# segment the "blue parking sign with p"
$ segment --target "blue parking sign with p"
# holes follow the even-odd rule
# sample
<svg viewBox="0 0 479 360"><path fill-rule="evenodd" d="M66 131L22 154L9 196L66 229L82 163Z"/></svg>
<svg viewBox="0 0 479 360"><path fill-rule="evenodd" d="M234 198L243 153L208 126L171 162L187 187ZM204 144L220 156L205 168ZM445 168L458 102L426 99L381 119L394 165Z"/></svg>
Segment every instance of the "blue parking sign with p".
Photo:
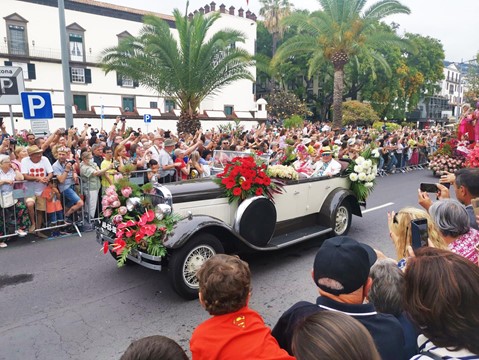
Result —
<svg viewBox="0 0 479 360"><path fill-rule="evenodd" d="M51 98L51 94L47 92L21 92L21 99L24 117L24 119L53 119L53 110Z"/></svg>
<svg viewBox="0 0 479 360"><path fill-rule="evenodd" d="M143 115L144 123L151 123L152 117L150 114L145 114Z"/></svg>

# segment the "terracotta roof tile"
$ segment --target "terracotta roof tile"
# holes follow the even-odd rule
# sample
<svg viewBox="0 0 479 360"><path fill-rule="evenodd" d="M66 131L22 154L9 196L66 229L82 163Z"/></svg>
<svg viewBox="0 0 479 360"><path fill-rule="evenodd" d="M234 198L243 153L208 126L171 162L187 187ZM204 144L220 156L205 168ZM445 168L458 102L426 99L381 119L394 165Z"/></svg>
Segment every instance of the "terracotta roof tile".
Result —
<svg viewBox="0 0 479 360"><path fill-rule="evenodd" d="M94 0L70 0L73 2L86 4L94 6L112 9L126 12L136 14L143 15L152 14L166 20L174 20L174 16L158 13L152 11L137 9L132 8L113 4L102 2Z"/></svg>

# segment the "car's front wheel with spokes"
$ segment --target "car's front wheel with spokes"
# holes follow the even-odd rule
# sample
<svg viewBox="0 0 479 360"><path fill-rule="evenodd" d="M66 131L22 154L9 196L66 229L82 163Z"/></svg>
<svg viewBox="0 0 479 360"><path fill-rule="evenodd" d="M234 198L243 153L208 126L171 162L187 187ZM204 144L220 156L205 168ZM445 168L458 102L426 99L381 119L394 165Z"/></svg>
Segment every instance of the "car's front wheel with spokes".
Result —
<svg viewBox="0 0 479 360"><path fill-rule="evenodd" d="M204 262L216 254L224 252L223 247L217 238L210 234L206 233L202 233L194 236L186 245L181 248L173 250L168 264L170 282L177 293L184 298L190 300L198 297L198 291L199 287L196 275L197 272Z"/></svg>

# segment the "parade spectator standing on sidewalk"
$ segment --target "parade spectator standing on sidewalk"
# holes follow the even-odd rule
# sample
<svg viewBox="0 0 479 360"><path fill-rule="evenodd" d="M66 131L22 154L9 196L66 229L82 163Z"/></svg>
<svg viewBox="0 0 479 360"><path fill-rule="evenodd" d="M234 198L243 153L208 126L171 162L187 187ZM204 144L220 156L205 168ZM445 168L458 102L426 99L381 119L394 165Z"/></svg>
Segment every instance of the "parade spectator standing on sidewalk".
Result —
<svg viewBox="0 0 479 360"><path fill-rule="evenodd" d="M223 359L238 360L248 359L263 360L295 360L280 348L277 342L271 335L271 330L265 325L261 316L247 306L251 295L251 277L248 264L235 256L221 254L214 256L206 261L197 273L199 284L199 302L212 317L199 325L194 331L190 343L190 347L193 360L219 360Z"/></svg>
<svg viewBox="0 0 479 360"><path fill-rule="evenodd" d="M70 208L64 213L67 218L77 211L83 206L83 202L75 191L74 187L78 180L78 176L73 168L74 160L67 160L68 148L62 147L57 150L58 159L52 166L55 177L56 176L59 183L59 190L64 198L66 206Z"/></svg>
<svg viewBox="0 0 479 360"><path fill-rule="evenodd" d="M46 157L42 156L43 152L37 145L35 145L28 147L27 152L29 157L24 158L21 163L21 167L24 178L26 181L25 186L25 190L27 194L31 192L33 196L29 197L25 200L30 218L31 224L29 232L33 233L37 229L41 229L44 215L46 208L46 204L45 199L40 196L53 176L53 170L49 161ZM37 234L40 237L47 237L46 235L38 231ZM35 209L37 213L35 215Z"/></svg>
<svg viewBox="0 0 479 360"><path fill-rule="evenodd" d="M176 167L182 165L179 163L175 163L170 155L176 145L176 141L172 139L166 139L164 143L164 148L160 150L159 155L159 160L158 162L160 166L160 171L159 182L164 184L165 183L169 183L175 181ZM153 155L151 159L154 159Z"/></svg>
<svg viewBox="0 0 479 360"><path fill-rule="evenodd" d="M405 346L403 330L399 322L393 315L377 313L373 305L364 303L372 283L370 276L369 278L370 267L376 262L377 256L374 250L366 244L362 244L347 236L338 236L325 241L315 257L312 275L321 296L317 297L316 304L304 301L296 303L282 315L273 329L272 335L277 339L280 346L292 354L292 336L299 323L311 314L326 310L342 312L355 318L364 325L371 335L382 358L390 360L405 360Z"/></svg>
<svg viewBox="0 0 479 360"><path fill-rule="evenodd" d="M84 227L85 230L92 230L92 220L94 217L97 206L100 187L101 186L100 177L106 174L113 166L100 170L99 168L93 160L92 152L86 151L82 155L82 161L80 165L80 175L84 186L83 190L86 198L86 211L89 222L89 226Z"/></svg>
<svg viewBox="0 0 479 360"><path fill-rule="evenodd" d="M47 186L43 192L41 197L45 198L46 203L47 223L47 227L56 226L60 222L64 221L64 214L63 209L60 198L60 193L57 187L54 179L51 179ZM57 236L61 234L57 231L53 231L51 236Z"/></svg>

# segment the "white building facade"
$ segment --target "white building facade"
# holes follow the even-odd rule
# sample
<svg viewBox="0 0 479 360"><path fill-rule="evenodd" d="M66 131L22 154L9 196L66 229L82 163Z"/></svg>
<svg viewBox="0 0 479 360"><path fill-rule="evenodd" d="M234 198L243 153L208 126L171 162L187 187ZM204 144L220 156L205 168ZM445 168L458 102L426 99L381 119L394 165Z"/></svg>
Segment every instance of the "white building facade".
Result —
<svg viewBox="0 0 479 360"><path fill-rule="evenodd" d="M99 62L103 50L116 45L125 36L137 36L143 25L142 18L149 12L100 2L92 0L65 0L65 15L69 57L70 81L74 107L74 124L79 126L86 122L97 121L103 117L106 126L118 115L124 115L132 119L137 119L140 126L143 114L151 114L154 120L163 120L162 127L175 130L176 120L179 113L176 109L175 99L167 96L163 97L142 86L131 79L119 76L114 71L106 75L101 68ZM4 24L0 28L0 66L22 66L26 91L43 91L51 93L55 116L51 128L64 127L64 101L58 6L58 0L2 0L0 12ZM228 116L254 120L256 107L254 82L247 80L241 80L221 89L217 95L207 98L201 103L200 112L207 120L226 120ZM212 3L200 9L203 13L218 11L222 12L221 17L215 24L213 31L226 28L242 31L247 41L235 44L254 55L256 38L256 17L227 11L224 6L218 8ZM23 119L20 106L14 105L15 127L29 129L29 123ZM174 36L177 35L172 15L154 14L167 21ZM0 116L9 116L7 107L3 104L0 108ZM256 76L255 68L251 68L252 76Z"/></svg>

